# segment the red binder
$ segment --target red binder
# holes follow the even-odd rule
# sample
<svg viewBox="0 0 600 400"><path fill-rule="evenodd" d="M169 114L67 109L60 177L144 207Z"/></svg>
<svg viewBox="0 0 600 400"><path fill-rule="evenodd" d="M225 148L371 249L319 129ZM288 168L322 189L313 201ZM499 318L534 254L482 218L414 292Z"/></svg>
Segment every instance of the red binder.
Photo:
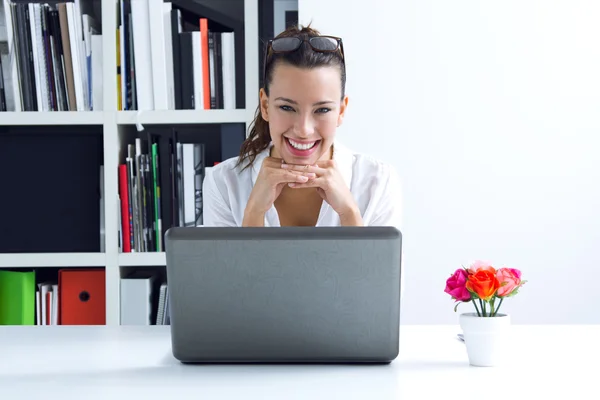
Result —
<svg viewBox="0 0 600 400"><path fill-rule="evenodd" d="M128 178L127 165L122 163L119 167L119 190L122 224L122 236L123 252L131 252L131 232L133 225L133 220L129 210L128 183Z"/></svg>
<svg viewBox="0 0 600 400"><path fill-rule="evenodd" d="M106 316L105 269L90 268L88 269L61 269L58 274L59 294L59 311L58 320L60 325L106 325Z"/></svg>

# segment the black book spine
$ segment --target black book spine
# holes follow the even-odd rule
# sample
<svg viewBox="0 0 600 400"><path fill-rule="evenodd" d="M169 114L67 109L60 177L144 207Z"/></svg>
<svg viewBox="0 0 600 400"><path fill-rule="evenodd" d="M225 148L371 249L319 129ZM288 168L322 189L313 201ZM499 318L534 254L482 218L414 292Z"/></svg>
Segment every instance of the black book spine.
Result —
<svg viewBox="0 0 600 400"><path fill-rule="evenodd" d="M175 9L171 11L171 20L173 60L174 76L175 109L183 109L182 83L181 78L181 51L180 47L181 17L180 10Z"/></svg>
<svg viewBox="0 0 600 400"><path fill-rule="evenodd" d="M180 56L180 69L182 101L182 109L195 109L194 94L194 82L193 59L193 45L192 32L181 32L179 35L181 49ZM197 99L197 101L201 101L201 99Z"/></svg>
<svg viewBox="0 0 600 400"><path fill-rule="evenodd" d="M216 97L216 109L224 109L223 88L223 72L222 49L222 32L215 32L214 38L215 40L215 75Z"/></svg>
<svg viewBox="0 0 600 400"><path fill-rule="evenodd" d="M125 6L128 11L128 19L126 23L128 27L126 30L128 34L127 45L128 52L127 71L123 72L127 74L126 85L127 92L126 95L127 107L132 110L137 110L138 106L137 97L137 87L135 71L135 54L133 42L133 32L132 25L133 27L132 15L130 12L130 6L128 1Z"/></svg>
<svg viewBox="0 0 600 400"><path fill-rule="evenodd" d="M158 157L159 161L157 166L161 189L159 206L162 219L162 229L161 234L163 238L166 230L178 223L177 214L177 200L175 195L176 189L176 168L175 161L176 154L174 138L172 138L167 134L159 136Z"/></svg>
<svg viewBox="0 0 600 400"><path fill-rule="evenodd" d="M7 111L7 107L5 93L5 88L3 74L1 57L0 59L0 111Z"/></svg>
<svg viewBox="0 0 600 400"><path fill-rule="evenodd" d="M30 81L30 85L29 90L31 101L31 111L38 111L38 102L36 88L35 71L32 40L36 39L31 37L31 20L35 17L32 15L30 15L29 11L28 4L23 4L26 22L23 27L25 31L26 37L27 47L26 47L28 67L28 72Z"/></svg>
<svg viewBox="0 0 600 400"><path fill-rule="evenodd" d="M124 74L125 86L125 97L122 102L124 110L130 110L135 109L133 105L133 77L131 72L134 60L133 57L133 48L130 39L132 36L131 32L132 28L130 21L131 17L131 5L129 0L123 2L123 7L122 11L124 14L122 18L123 22L122 28L124 31L123 35L124 39L124 49L122 49L122 58L124 56L126 69L120 72Z"/></svg>
<svg viewBox="0 0 600 400"><path fill-rule="evenodd" d="M57 96L57 92L55 86L54 69L54 65L50 42L49 11L49 4L41 4L41 21L44 49L44 55L46 59L46 73L49 85L49 91L50 109L54 111L58 111Z"/></svg>
<svg viewBox="0 0 600 400"><path fill-rule="evenodd" d="M64 65L64 57L61 31L60 26L59 14L57 10L50 10L50 17L51 35L53 40L56 57L55 69L57 75L56 79L57 81L56 85L57 89L58 98L60 102L60 110L68 111L69 107Z"/></svg>
<svg viewBox="0 0 600 400"><path fill-rule="evenodd" d="M27 24L25 12L26 4L14 4L14 8L15 14L13 20L15 30L14 34L16 41L16 47L18 55L18 59L19 77L21 89L22 109L24 111L33 111L30 93L30 75L28 69L28 60L29 58L27 48L27 37L25 25Z"/></svg>
<svg viewBox="0 0 600 400"><path fill-rule="evenodd" d="M234 41L235 63L234 67L235 69L235 80L236 102L236 108L245 108L245 74L246 76L245 67L245 42L244 29L241 28L234 31ZM261 71L258 73L262 73L262 69Z"/></svg>

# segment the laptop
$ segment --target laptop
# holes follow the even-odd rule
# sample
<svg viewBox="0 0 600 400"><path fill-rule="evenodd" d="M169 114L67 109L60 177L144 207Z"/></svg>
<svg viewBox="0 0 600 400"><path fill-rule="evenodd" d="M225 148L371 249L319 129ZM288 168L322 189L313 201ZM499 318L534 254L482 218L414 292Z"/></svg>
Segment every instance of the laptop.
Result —
<svg viewBox="0 0 600 400"><path fill-rule="evenodd" d="M401 272L401 232L392 227L175 227L169 229L165 234L166 268L169 296L171 340L173 356L182 363L391 363L399 354L399 336Z"/></svg>

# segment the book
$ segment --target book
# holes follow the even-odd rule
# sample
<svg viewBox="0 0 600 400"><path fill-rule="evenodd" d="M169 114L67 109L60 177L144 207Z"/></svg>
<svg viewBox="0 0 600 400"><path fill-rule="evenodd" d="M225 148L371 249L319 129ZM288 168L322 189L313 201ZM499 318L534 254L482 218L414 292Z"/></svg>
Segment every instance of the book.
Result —
<svg viewBox="0 0 600 400"><path fill-rule="evenodd" d="M18 271L0 270L0 325L36 325L36 278L35 271Z"/></svg>

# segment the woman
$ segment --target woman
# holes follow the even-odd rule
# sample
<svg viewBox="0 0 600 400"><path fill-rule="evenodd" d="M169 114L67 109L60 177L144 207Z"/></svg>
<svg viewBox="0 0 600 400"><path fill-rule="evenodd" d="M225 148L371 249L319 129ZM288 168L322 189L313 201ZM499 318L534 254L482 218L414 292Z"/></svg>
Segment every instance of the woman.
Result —
<svg viewBox="0 0 600 400"><path fill-rule="evenodd" d="M348 98L345 94L345 63L341 38L324 36L310 27L291 27L269 42L266 52L264 67L264 86L260 91L260 102L249 136L242 146L239 157L229 159L217 165L206 177L203 188L204 205L203 218L205 226L393 226L400 228L400 195L398 179L392 167L370 157L352 152L343 146L336 137L336 129L342 123L348 104Z"/></svg>

